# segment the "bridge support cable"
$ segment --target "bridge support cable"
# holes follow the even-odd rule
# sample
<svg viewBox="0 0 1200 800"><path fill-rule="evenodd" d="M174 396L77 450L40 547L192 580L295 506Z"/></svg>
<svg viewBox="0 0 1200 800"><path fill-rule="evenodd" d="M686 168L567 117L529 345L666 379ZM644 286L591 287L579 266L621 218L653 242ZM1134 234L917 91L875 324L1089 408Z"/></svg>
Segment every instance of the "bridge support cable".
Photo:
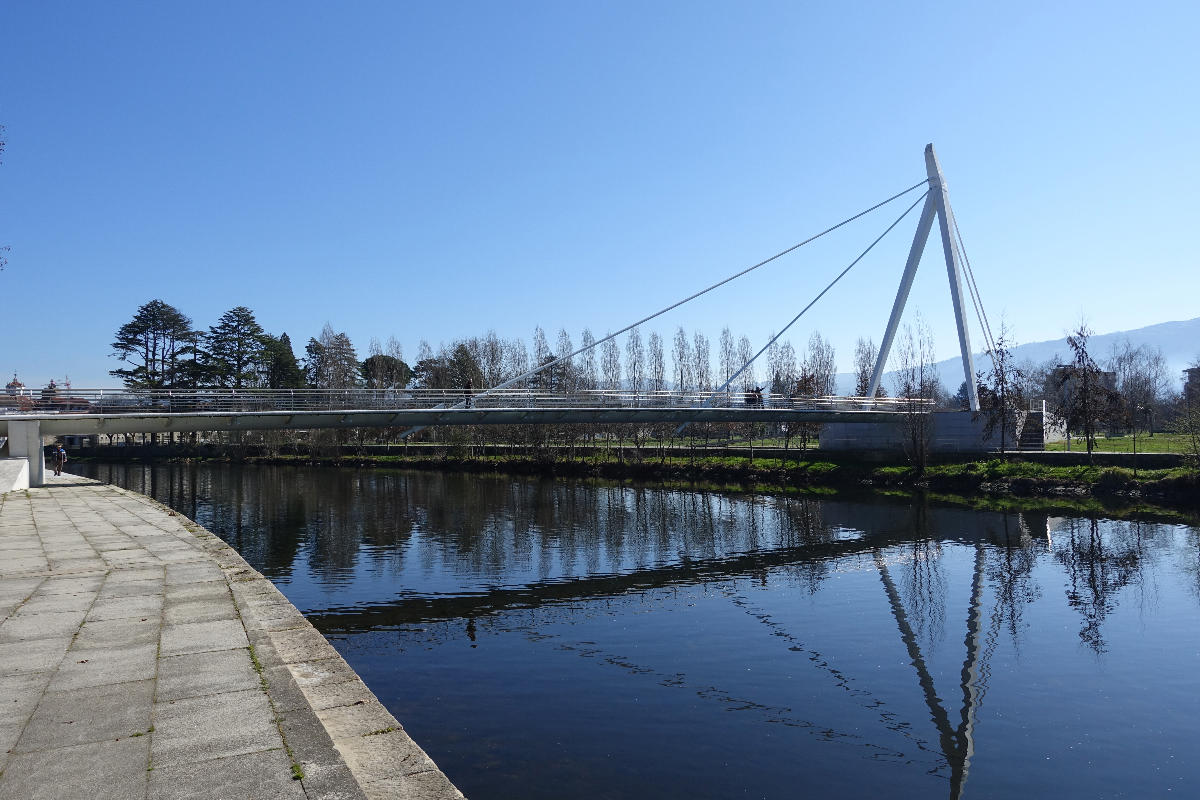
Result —
<svg viewBox="0 0 1200 800"><path fill-rule="evenodd" d="M990 325L976 281L956 219L951 210L951 217L953 224L956 241L964 265L966 269L967 281L980 322L990 353L994 354L996 349L995 340L991 330Z"/></svg>
<svg viewBox="0 0 1200 800"><path fill-rule="evenodd" d="M927 203L917 229L873 372L868 397L876 395L900 319L902 314L935 217L939 224L939 230L951 293L964 376L971 411L980 411L969 332L963 310L963 275L958 250L951 234L953 219L944 178L932 144L928 144L924 150L930 190Z"/></svg>
<svg viewBox="0 0 1200 800"><path fill-rule="evenodd" d="M754 355L743 365L718 389L700 407L710 406L714 397L722 393L765 352L792 326L827 293L912 211L923 200L927 201L931 189L922 194L864 250L846 267L819 293ZM689 423L683 423L675 431L676 436L682 433Z"/></svg>
<svg viewBox="0 0 1200 800"><path fill-rule="evenodd" d="M514 385L613 339L639 326L785 256L906 195L929 182L927 178L849 217L798 243L666 307L595 341L590 346L582 347L474 395L478 398ZM420 431L424 427L415 427L401 433L399 438L404 439ZM465 398L451 408L463 408L466 404Z"/></svg>

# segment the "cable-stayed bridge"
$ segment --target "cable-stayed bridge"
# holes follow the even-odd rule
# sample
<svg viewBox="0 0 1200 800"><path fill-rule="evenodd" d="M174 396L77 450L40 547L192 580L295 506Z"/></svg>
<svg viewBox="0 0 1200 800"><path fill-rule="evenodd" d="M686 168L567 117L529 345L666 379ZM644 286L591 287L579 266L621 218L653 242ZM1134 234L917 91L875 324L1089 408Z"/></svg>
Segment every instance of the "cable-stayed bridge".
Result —
<svg viewBox="0 0 1200 800"><path fill-rule="evenodd" d="M964 296L971 297L988 350L994 349L991 331L951 208L943 175L932 145L925 147L926 178L772 256L739 271L571 353L560 356L497 385L473 392L468 388L445 390L146 390L72 390L69 397L48 392L0 399L0 436L6 437L7 456L28 459L30 485L40 485L44 477L43 436L281 429L405 427L404 437L431 425L624 424L673 424L677 433L693 422L843 423L896 425L908 415L933 410L922 400L875 398L917 269L936 219L946 264L970 409L979 411ZM530 391L531 379L787 255L867 215L916 193L916 198L769 341L713 392L584 391L561 394ZM838 283L919 205L922 211L865 397L812 397L764 394L762 389L737 384L750 366Z"/></svg>

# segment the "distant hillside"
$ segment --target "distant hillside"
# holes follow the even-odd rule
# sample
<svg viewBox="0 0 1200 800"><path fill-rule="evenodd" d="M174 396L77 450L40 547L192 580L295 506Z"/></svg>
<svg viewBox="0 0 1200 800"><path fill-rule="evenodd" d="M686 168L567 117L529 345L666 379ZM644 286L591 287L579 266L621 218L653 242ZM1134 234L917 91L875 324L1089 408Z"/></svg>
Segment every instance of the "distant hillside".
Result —
<svg viewBox="0 0 1200 800"><path fill-rule="evenodd" d="M1160 348L1167 363L1172 388L1177 390L1183 381L1182 370L1200 358L1200 317L1191 320L1166 322L1137 329L1095 335L1090 339L1089 350L1098 363L1104 364L1115 344L1127 338L1135 345L1144 345ZM1064 338L1020 345L1011 350L1017 362L1028 361L1039 364L1053 358L1060 361L1068 360L1070 351ZM936 363L942 381L951 393L956 391L963 379L961 361L957 356ZM853 392L854 376L850 373L838 373L838 388L844 393ZM990 359L982 353L975 353L976 371L986 371L990 365ZM894 373L885 373L883 384L888 391L892 391Z"/></svg>

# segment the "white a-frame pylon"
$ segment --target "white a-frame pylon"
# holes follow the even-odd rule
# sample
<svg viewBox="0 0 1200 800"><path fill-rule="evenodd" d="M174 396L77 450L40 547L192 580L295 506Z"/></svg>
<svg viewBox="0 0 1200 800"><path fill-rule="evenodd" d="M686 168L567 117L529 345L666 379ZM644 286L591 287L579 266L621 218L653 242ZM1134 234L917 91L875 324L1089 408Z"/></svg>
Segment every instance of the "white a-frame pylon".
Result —
<svg viewBox="0 0 1200 800"><path fill-rule="evenodd" d="M971 411L979 411L979 405L970 340L963 308L963 284L958 253L952 238L954 220L943 175L932 144L925 147L925 158L930 189L927 195L884 337L873 373L867 397L874 397L879 387L886 361L932 226L934 215L938 218L942 243L949 280L964 373Z"/></svg>

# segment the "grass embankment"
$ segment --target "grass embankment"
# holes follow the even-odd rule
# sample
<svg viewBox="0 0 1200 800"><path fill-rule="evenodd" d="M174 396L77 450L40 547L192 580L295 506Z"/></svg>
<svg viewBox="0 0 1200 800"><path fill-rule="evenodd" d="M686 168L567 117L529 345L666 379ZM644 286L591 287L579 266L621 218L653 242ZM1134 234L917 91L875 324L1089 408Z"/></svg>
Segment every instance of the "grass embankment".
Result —
<svg viewBox="0 0 1200 800"><path fill-rule="evenodd" d="M1108 436L1097 436L1094 447L1097 452L1133 453L1136 444L1136 453L1175 453L1184 454L1193 452L1191 438L1184 434L1172 433L1156 433L1152 436L1140 431L1135 440L1133 436L1127 434ZM1086 452L1086 442L1081 438L1073 437L1069 446L1072 452ZM1045 447L1046 451L1068 451L1067 441L1046 442Z"/></svg>
<svg viewBox="0 0 1200 800"><path fill-rule="evenodd" d="M1023 508L1039 498L1051 499L1057 508L1066 500L1090 509L1089 498L1138 504L1150 502L1189 508L1200 508L1200 472L1187 468L1132 470L1120 467L1044 465L1012 458L932 464L922 472L904 464L883 464L833 458L815 451L788 459L694 454L656 455L631 453L600 455L577 458L471 454L468 450L423 450L407 454L332 457L288 456L246 459L250 463L309 464L380 467L590 478L735 491L827 494L845 490L921 491L976 506L985 500L993 509L999 501L1019 499Z"/></svg>

